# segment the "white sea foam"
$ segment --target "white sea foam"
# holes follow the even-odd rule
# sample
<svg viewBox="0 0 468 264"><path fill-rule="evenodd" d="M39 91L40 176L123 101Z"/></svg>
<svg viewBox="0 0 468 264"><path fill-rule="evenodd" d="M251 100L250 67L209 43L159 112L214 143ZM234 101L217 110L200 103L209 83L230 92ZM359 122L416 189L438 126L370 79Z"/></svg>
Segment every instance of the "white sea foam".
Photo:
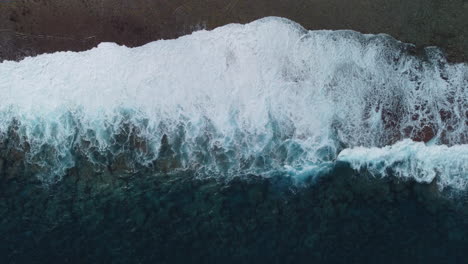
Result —
<svg viewBox="0 0 468 264"><path fill-rule="evenodd" d="M407 139L393 145L380 148L375 147L371 148L358 147L344 150L338 155L338 160L348 162L354 169L359 170L364 169L379 176L393 175L406 178L413 178L420 182L429 183L435 181L443 188L448 186L459 189L465 189L468 184L468 145L458 145L450 147L443 145L427 145L421 142L414 142Z"/></svg>
<svg viewBox="0 0 468 264"><path fill-rule="evenodd" d="M181 168L196 168L219 173L264 173L271 170L300 171L333 160L341 149L359 146L382 147L404 138L423 139L432 138L436 144L456 145L468 142L468 68L466 64L447 64L437 49L430 50L423 59L410 55L411 45L401 43L385 35L365 35L350 31L307 31L293 22L278 18L266 18L244 25L232 24L210 31L201 31L173 40L160 40L135 49L108 43L100 44L97 48L83 52L62 52L27 58L20 62L5 62L0 64L0 130L5 135L13 119L20 123L19 134L29 143L28 156L29 162L54 169L46 172L51 175L60 175L75 164L72 148L77 146L95 163L111 163L113 157L128 151L134 152L132 163L149 164L160 155L161 139L165 133ZM145 142L144 148L129 148L131 132ZM115 139L124 133L128 139Z"/></svg>

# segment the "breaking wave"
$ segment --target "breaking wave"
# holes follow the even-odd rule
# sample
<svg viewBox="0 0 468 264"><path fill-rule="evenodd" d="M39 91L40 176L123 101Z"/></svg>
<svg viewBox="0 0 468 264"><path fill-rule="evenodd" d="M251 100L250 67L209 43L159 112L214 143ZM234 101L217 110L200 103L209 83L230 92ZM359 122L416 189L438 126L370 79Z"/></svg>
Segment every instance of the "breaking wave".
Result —
<svg viewBox="0 0 468 264"><path fill-rule="evenodd" d="M428 146L421 142L416 142L406 139L393 145L380 148L374 147L370 148L358 147L344 150L338 155L338 160L349 163L353 169L360 170L364 170L379 176L393 175L405 178L414 178L419 182L430 183L436 180L439 186L443 188L448 186L460 189L465 189L468 185L468 149L467 145L459 145L448 147L445 145L436 145Z"/></svg>
<svg viewBox="0 0 468 264"><path fill-rule="evenodd" d="M27 58L20 62L5 62L0 64L0 131L3 158L13 159L16 153L29 169L46 182L56 182L82 159L92 163L94 170L112 167L133 172L145 167L165 172L175 170L192 170L199 175L224 175L257 174L266 176L284 173L296 177L309 176L338 161L348 162L356 169L366 168L383 175L392 170L394 175L413 178L425 182L440 178L441 185L465 188L468 174L468 127L468 65L447 63L441 51L436 48L427 48L423 51L385 35L366 35L351 31L308 31L292 21L279 18L266 18L244 25L232 24L209 31L199 31L175 40L161 40L134 49L106 42L87 52L62 52Z"/></svg>

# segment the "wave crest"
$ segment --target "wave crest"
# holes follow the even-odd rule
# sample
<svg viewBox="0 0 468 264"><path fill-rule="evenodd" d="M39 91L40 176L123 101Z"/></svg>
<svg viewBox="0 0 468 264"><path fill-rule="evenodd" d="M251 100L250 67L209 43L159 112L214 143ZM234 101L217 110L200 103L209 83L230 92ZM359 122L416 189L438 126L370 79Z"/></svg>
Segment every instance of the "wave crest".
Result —
<svg viewBox="0 0 468 264"><path fill-rule="evenodd" d="M439 50L431 47L418 54L412 45L399 42L386 35L365 35L350 31L308 31L287 19L267 18L244 25L229 25L210 31L200 31L176 40L157 41L138 48L129 48L107 43L87 52L61 52L26 59L20 62L5 62L0 64L0 131L3 144L19 151L31 169L49 180L59 179L67 170L76 166L78 159L86 159L98 168L121 165L127 170L137 170L141 167L156 167L163 171L175 169L192 169L201 174L239 174L252 173L266 175L276 171L300 174L309 168L333 162L343 149L357 147L382 147L407 139L451 146L468 143L468 68L466 64L448 64Z"/></svg>

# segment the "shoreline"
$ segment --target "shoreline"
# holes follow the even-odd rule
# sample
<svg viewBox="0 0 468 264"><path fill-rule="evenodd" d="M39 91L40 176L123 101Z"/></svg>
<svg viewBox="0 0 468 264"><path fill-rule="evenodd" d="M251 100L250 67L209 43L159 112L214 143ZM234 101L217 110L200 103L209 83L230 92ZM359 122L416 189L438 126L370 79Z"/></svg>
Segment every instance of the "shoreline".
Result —
<svg viewBox="0 0 468 264"><path fill-rule="evenodd" d="M128 3L121 0L90 1L80 0L63 1L53 0L10 1L0 5L0 60L20 60L25 57L58 51L81 51L90 49L102 42L113 42L131 47L140 46L159 39L173 39L200 29L211 29L231 23L247 23L266 16L278 16L293 20L309 30L327 29L331 30L348 29L368 34L385 33L401 41L414 44L419 48L430 46L437 46L444 50L450 62L466 62L468 58L468 19L464 19L468 8L468 3L461 1L449 1L422 0L405 3L394 0L390 1L380 0L370 2L359 0L346 1L340 0L308 0L291 2L261 0L254 3L244 0L223 1L219 0L206 0L202 3L188 0L174 2L160 0L144 1Z"/></svg>

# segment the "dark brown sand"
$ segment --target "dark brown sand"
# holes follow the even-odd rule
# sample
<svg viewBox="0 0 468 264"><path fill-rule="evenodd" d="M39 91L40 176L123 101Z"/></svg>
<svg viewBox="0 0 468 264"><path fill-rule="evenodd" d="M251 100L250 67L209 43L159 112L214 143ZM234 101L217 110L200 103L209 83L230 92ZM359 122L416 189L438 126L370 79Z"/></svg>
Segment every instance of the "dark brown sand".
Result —
<svg viewBox="0 0 468 264"><path fill-rule="evenodd" d="M301 0L120 0L1 0L0 5L0 60L18 60L27 56L57 51L70 50L76 51L89 49L104 41L134 46L160 39L174 38L201 28L210 29L233 22L244 23L267 16L279 16L288 18L297 22L309 29L351 29L365 33L387 33L402 41L413 43L421 47L433 45L443 48L451 61L466 61L468 57L468 0Z"/></svg>

